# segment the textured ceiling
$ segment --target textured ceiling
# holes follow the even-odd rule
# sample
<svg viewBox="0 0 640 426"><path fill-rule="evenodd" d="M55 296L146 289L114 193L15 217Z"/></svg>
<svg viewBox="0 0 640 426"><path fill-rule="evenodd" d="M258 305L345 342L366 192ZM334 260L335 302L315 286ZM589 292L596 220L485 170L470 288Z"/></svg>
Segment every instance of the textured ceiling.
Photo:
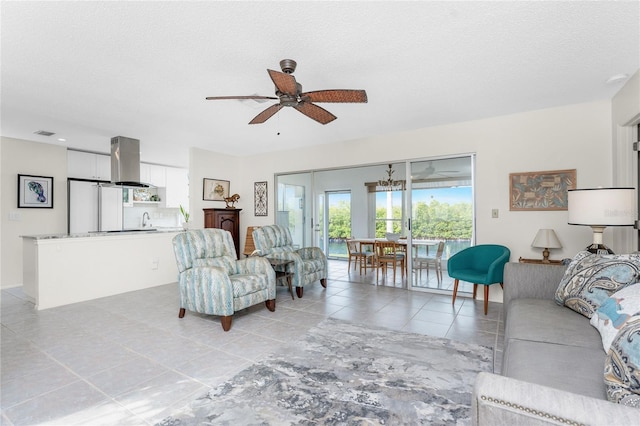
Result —
<svg viewBox="0 0 640 426"><path fill-rule="evenodd" d="M640 67L640 2L271 2L151 2L1 2L1 31L2 135L106 152L112 136L122 135L141 139L142 160L186 166L190 146L236 155L295 148L555 106L611 98L623 84L606 84L607 78L620 73L631 75ZM273 85L265 69L279 70L279 60L290 57L299 63L294 75L306 91L337 88L366 89L370 101L366 104L321 104L339 118L325 127L287 107L264 124L248 126L248 122L271 103L248 101L205 101L206 96L259 94L273 97ZM33 134L38 129L57 133L49 138Z"/></svg>

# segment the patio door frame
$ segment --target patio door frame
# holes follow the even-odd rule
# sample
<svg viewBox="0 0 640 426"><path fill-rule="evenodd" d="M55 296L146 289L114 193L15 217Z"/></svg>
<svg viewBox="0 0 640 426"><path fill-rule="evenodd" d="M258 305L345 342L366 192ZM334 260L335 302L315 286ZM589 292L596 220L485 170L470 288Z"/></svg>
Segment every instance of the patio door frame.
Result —
<svg viewBox="0 0 640 426"><path fill-rule="evenodd" d="M471 169L471 191L472 213L472 230L471 245L475 245L476 229L475 174L475 153L462 154L407 160L405 166L406 193L404 197L405 202L404 211L407 213L404 226L407 236L407 284L409 290L435 293L450 294L452 291L423 287L414 286L413 271L413 247L412 243L413 239L413 225L412 192L413 188L412 171L412 165L418 163L442 160L465 157L469 157Z"/></svg>

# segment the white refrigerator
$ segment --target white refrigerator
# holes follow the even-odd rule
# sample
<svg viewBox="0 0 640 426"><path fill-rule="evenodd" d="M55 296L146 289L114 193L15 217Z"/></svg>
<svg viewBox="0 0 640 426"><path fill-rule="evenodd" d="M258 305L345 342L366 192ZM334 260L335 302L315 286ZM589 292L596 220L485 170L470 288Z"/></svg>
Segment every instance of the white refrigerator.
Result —
<svg viewBox="0 0 640 426"><path fill-rule="evenodd" d="M117 231L123 230L123 207L122 188L118 187L103 186L97 182L74 180L69 180L69 233L79 233Z"/></svg>

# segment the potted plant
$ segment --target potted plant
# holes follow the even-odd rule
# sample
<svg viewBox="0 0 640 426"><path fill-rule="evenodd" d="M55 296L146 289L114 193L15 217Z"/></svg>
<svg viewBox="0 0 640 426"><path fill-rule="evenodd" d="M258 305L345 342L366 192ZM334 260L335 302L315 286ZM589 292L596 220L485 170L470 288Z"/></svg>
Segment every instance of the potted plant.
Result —
<svg viewBox="0 0 640 426"><path fill-rule="evenodd" d="M182 215L184 219L184 221L182 225L183 229L187 230L188 229L190 225L189 222L190 214L184 209L182 205L180 205L180 212Z"/></svg>

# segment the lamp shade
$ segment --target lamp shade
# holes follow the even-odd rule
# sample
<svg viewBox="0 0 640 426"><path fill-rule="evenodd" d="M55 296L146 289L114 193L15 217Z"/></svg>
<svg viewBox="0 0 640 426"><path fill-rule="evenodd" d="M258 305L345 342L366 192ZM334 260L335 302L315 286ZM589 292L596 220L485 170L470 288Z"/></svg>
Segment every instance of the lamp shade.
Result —
<svg viewBox="0 0 640 426"><path fill-rule="evenodd" d="M531 245L536 248L547 248L545 249L554 248L563 248L555 233L553 229L539 229Z"/></svg>
<svg viewBox="0 0 640 426"><path fill-rule="evenodd" d="M635 197L635 188L594 188L592 189L580 189L568 190L568 210L569 216L568 223L572 225L577 225L600 226L604 227L613 226L630 226L634 224L636 218Z"/></svg>

